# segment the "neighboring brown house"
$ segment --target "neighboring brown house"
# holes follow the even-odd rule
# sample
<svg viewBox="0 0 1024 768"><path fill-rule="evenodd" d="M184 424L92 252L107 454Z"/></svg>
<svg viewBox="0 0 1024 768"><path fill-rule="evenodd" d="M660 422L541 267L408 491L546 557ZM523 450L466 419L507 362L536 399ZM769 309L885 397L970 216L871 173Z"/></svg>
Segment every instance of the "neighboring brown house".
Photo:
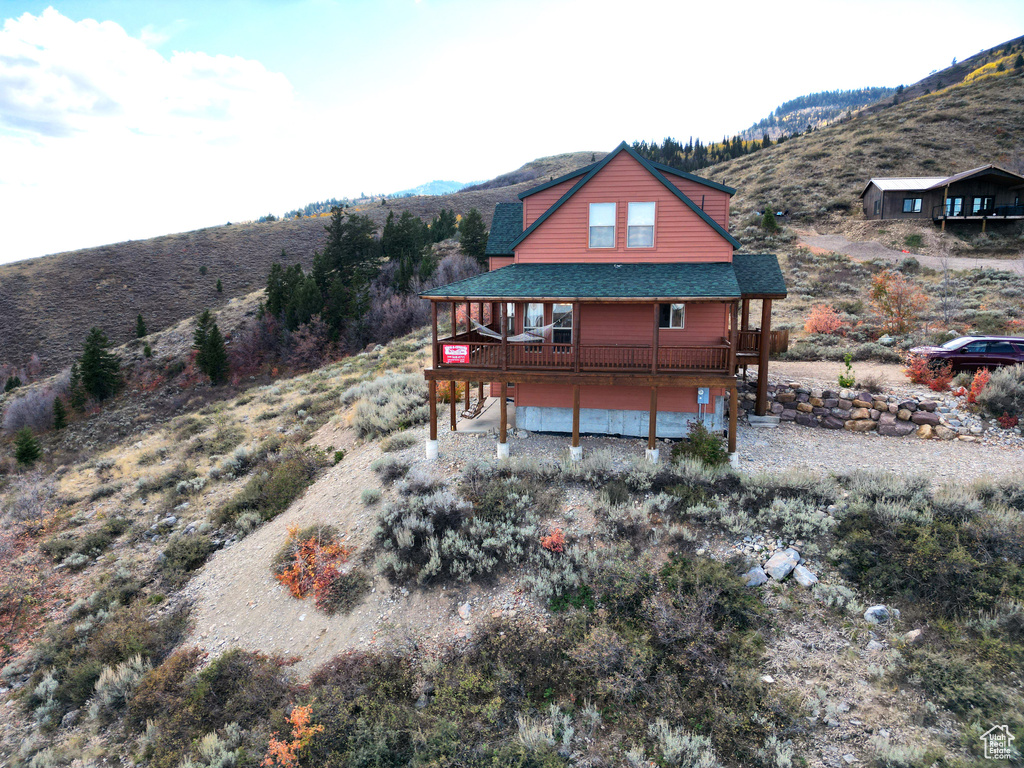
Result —
<svg viewBox="0 0 1024 768"><path fill-rule="evenodd" d="M987 165L947 177L871 178L861 194L865 219L930 219L934 221L957 220L1024 219L1024 206L1022 202L1023 177L992 165Z"/></svg>
<svg viewBox="0 0 1024 768"><path fill-rule="evenodd" d="M453 430L456 422L455 382L491 382L490 392L501 397L498 455L506 455L506 398L515 400L517 426L530 430L570 433L573 457L581 455L579 433L647 436L649 457L657 459L656 437L685 437L694 421L728 433L730 453L736 452L737 368L758 363L757 414L765 414L772 300L786 297L785 282L775 255L734 253L741 245L728 231L732 188L647 160L623 143L602 160L520 194L521 203L498 203L487 245L491 271L420 294L432 301L432 365L426 370L431 404L429 455L436 455L437 384L448 386ZM761 300L761 329L750 328L749 301ZM448 308L449 322L440 326L438 306Z"/></svg>

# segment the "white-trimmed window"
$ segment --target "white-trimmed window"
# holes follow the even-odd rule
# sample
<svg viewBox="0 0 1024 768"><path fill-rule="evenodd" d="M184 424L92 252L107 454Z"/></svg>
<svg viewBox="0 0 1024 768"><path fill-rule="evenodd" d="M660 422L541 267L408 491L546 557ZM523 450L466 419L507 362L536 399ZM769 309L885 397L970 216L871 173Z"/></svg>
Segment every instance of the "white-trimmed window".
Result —
<svg viewBox="0 0 1024 768"><path fill-rule="evenodd" d="M544 303L527 303L524 318L524 332L534 334L538 336L544 336Z"/></svg>
<svg viewBox="0 0 1024 768"><path fill-rule="evenodd" d="M659 304L659 327L665 329L682 329L685 325L685 304L681 303L675 303L671 304Z"/></svg>
<svg viewBox="0 0 1024 768"><path fill-rule="evenodd" d="M615 248L616 203L590 203L589 208L589 248Z"/></svg>
<svg viewBox="0 0 1024 768"><path fill-rule="evenodd" d="M566 304L554 303L552 309L553 336L552 341L557 344L572 344L573 320L573 304Z"/></svg>
<svg viewBox="0 0 1024 768"><path fill-rule="evenodd" d="M506 303L506 315L507 333L510 335L515 335L515 303Z"/></svg>
<svg viewBox="0 0 1024 768"><path fill-rule="evenodd" d="M655 202L640 202L636 203L630 202L628 206L627 241L627 247L636 248L649 248L654 246Z"/></svg>
<svg viewBox="0 0 1024 768"><path fill-rule="evenodd" d="M904 198L903 203L903 213L919 213L922 209L922 198Z"/></svg>

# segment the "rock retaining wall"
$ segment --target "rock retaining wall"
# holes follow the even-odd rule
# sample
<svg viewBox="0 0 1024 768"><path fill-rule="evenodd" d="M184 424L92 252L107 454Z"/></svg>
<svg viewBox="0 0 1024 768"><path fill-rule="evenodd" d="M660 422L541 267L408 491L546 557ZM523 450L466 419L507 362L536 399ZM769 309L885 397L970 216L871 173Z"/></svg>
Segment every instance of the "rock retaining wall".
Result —
<svg viewBox="0 0 1024 768"><path fill-rule="evenodd" d="M979 426L969 426L956 419L949 419L938 401L914 396L900 397L850 389L824 390L805 385L798 382L768 384L768 413L786 421L804 426L856 432L873 432L885 436L902 437L912 435L924 439L931 438L947 440L958 439L969 442L977 440L984 430ZM756 388L753 382L740 383L739 394L741 416L753 414L756 398Z"/></svg>

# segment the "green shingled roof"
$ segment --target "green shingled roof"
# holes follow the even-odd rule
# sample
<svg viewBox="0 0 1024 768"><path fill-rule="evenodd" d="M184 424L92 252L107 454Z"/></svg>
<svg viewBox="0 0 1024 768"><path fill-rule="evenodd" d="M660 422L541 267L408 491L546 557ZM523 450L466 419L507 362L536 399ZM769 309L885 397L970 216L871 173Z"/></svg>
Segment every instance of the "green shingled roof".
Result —
<svg viewBox="0 0 1024 768"><path fill-rule="evenodd" d="M510 245L522 232L523 210L523 203L497 203L495 210L485 252L487 256L515 255Z"/></svg>
<svg viewBox="0 0 1024 768"><path fill-rule="evenodd" d="M772 254L733 254L733 266L743 296L754 296L770 298L781 298L787 296L787 290L784 278L776 256Z"/></svg>
<svg viewBox="0 0 1024 768"><path fill-rule="evenodd" d="M707 263L518 263L424 292L423 297L482 300L541 299L553 300L604 299L638 300L701 298L739 298L741 294L734 267L728 262Z"/></svg>

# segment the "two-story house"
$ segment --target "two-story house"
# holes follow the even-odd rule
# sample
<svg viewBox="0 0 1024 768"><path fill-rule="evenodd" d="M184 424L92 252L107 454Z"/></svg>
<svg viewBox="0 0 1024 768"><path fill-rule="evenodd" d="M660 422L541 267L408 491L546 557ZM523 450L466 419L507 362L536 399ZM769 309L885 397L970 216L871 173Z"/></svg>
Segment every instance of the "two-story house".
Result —
<svg viewBox="0 0 1024 768"><path fill-rule="evenodd" d="M710 430L727 431L730 453L736 453L737 366L758 363L757 413L765 414L772 300L786 297L786 288L776 256L735 254L740 245L728 232L730 202L734 189L644 159L623 142L602 160L520 194L520 202L497 205L488 242L489 271L421 294L433 303L433 359L425 375L429 384L431 409L428 455L437 456L437 383L448 383L455 428L455 381L491 382L490 393L500 397L501 411L498 456L508 455L506 402L512 398L519 429L571 434L571 454L580 458L580 433L647 436L649 458L657 460L656 438L684 438L693 422L702 421ZM761 330L748 329L749 301L762 299ZM447 303L451 322L438 328L438 306Z"/></svg>

